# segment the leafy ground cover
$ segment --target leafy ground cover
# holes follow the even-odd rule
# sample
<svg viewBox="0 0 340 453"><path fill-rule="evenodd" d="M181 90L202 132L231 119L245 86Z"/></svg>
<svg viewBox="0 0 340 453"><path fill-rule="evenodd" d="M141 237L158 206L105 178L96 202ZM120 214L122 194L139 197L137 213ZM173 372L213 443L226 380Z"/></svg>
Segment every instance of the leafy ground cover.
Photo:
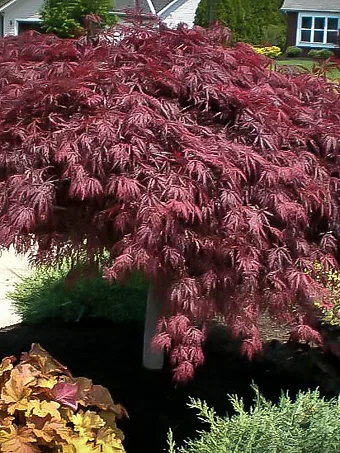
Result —
<svg viewBox="0 0 340 453"><path fill-rule="evenodd" d="M333 397L340 387L339 363L321 352L319 348L311 349L306 346L295 346L274 341L265 345L263 354L250 362L240 356L240 345L229 338L224 329L216 326L208 338L205 348L206 363L198 371L194 379L185 385L174 385L169 364L160 372L151 372L142 368L141 363L143 328L142 324L132 322L125 324L115 324L111 322L99 320L76 323L42 323L38 325L19 325L0 331L1 357L12 355L20 356L21 351L28 351L32 343L38 343L47 350L60 362L67 365L72 375L89 377L95 383L107 387L116 400L124 406L129 413L130 419L123 420L119 425L125 435L125 446L127 453L139 453L144 450L150 453L161 453L166 446L167 430L172 427L178 445L183 439L195 437L195 432L207 426L198 421L196 412L187 406L190 397L207 401L208 405L215 408L218 415L225 415L226 411L232 412L231 406L226 394L242 394L247 408L254 398L250 385L254 381L266 397L276 402L281 392L289 389L293 397L299 389L305 390L319 386L323 394Z"/></svg>
<svg viewBox="0 0 340 453"><path fill-rule="evenodd" d="M0 389L1 401L0 424L0 451L4 453L16 452L21 453L55 452L64 453L70 452L89 453L125 453L122 445L123 433L117 428L116 419L127 415L125 410L119 404L115 404L108 390L100 385L93 385L92 381L82 377L78 378L73 377L67 368L56 360L38 344L33 344L29 352L23 352L20 358L11 356L4 358L0 364Z"/></svg>
<svg viewBox="0 0 340 453"><path fill-rule="evenodd" d="M287 59L285 60L277 60L276 62L280 65L299 66L311 72L313 68L316 63L316 62L310 59ZM340 70L338 69L333 69L328 72L328 77L333 80L340 78Z"/></svg>

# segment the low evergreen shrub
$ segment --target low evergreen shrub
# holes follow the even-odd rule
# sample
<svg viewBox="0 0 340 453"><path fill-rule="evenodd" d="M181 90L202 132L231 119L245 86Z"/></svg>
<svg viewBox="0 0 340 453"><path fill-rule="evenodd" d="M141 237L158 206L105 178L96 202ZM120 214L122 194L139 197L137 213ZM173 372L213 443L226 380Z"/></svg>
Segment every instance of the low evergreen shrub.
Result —
<svg viewBox="0 0 340 453"><path fill-rule="evenodd" d="M301 56L303 52L304 51L300 48L295 46L289 46L288 48L287 46L286 53L285 51L287 57L290 58L296 58Z"/></svg>
<svg viewBox="0 0 340 453"><path fill-rule="evenodd" d="M25 323L37 323L47 319L56 319L68 322L74 322L86 318L104 318L118 323L132 321L143 321L147 296L147 282L138 274L132 275L126 284L110 283L100 277L88 279L84 276L78 279L70 289L65 283L65 279L71 270L69 265L65 264L59 268L43 267L36 270L29 276L17 283L13 291L8 296L13 302L15 310L22 318Z"/></svg>
<svg viewBox="0 0 340 453"><path fill-rule="evenodd" d="M322 60L326 60L334 56L334 54L331 50L327 49L313 49L308 52L308 56L315 59Z"/></svg>
<svg viewBox="0 0 340 453"><path fill-rule="evenodd" d="M281 396L277 405L266 400L260 393L258 388L254 386L255 395L254 404L250 410L246 410L241 399L236 396L229 396L236 414L232 416L220 417L202 401L191 399L189 406L199 411L199 418L210 426L209 431L200 433L198 438L187 441L183 447L177 449L171 432L168 437L169 453L338 453L340 449L340 398L327 401L319 395L319 391L300 392L294 401L287 394Z"/></svg>

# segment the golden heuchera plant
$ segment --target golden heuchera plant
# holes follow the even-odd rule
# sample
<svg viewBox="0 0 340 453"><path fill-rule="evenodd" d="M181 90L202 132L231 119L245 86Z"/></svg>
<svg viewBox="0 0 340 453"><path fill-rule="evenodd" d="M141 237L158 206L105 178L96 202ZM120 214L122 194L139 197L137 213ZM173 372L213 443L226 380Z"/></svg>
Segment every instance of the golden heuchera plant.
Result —
<svg viewBox="0 0 340 453"><path fill-rule="evenodd" d="M18 452L23 453L120 453L125 451L122 444L123 434L116 426L116 419L127 414L123 407L114 403L108 390L100 385L94 385L91 380L82 377L74 378L69 371L38 344L33 344L29 353L23 353L19 363L14 356L3 358L0 368L0 451L4 453Z"/></svg>

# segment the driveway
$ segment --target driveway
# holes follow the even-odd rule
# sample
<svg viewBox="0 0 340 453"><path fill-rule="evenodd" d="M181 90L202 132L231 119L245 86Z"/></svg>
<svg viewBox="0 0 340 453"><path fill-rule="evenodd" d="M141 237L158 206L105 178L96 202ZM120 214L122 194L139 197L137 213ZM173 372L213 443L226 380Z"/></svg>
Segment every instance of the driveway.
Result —
<svg viewBox="0 0 340 453"><path fill-rule="evenodd" d="M15 283L19 281L23 277L28 275L30 271L27 259L23 256L19 256L14 253L13 249L9 250L11 251L3 252L0 257L0 328L6 327L21 322L20 317L14 313L11 301L6 298L6 294L13 289Z"/></svg>

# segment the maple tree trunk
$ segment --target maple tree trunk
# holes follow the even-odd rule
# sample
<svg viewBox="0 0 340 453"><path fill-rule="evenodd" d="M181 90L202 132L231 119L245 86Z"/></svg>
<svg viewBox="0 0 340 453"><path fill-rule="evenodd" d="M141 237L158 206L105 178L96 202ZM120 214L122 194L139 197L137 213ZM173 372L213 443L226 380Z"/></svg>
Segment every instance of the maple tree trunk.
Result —
<svg viewBox="0 0 340 453"><path fill-rule="evenodd" d="M148 294L146 311L144 331L143 361L143 366L148 369L153 370L159 370L163 368L164 358L164 352L160 351L154 350L151 345L152 340L156 332L158 321L161 315L162 307L162 302L156 293L154 286L150 284Z"/></svg>

